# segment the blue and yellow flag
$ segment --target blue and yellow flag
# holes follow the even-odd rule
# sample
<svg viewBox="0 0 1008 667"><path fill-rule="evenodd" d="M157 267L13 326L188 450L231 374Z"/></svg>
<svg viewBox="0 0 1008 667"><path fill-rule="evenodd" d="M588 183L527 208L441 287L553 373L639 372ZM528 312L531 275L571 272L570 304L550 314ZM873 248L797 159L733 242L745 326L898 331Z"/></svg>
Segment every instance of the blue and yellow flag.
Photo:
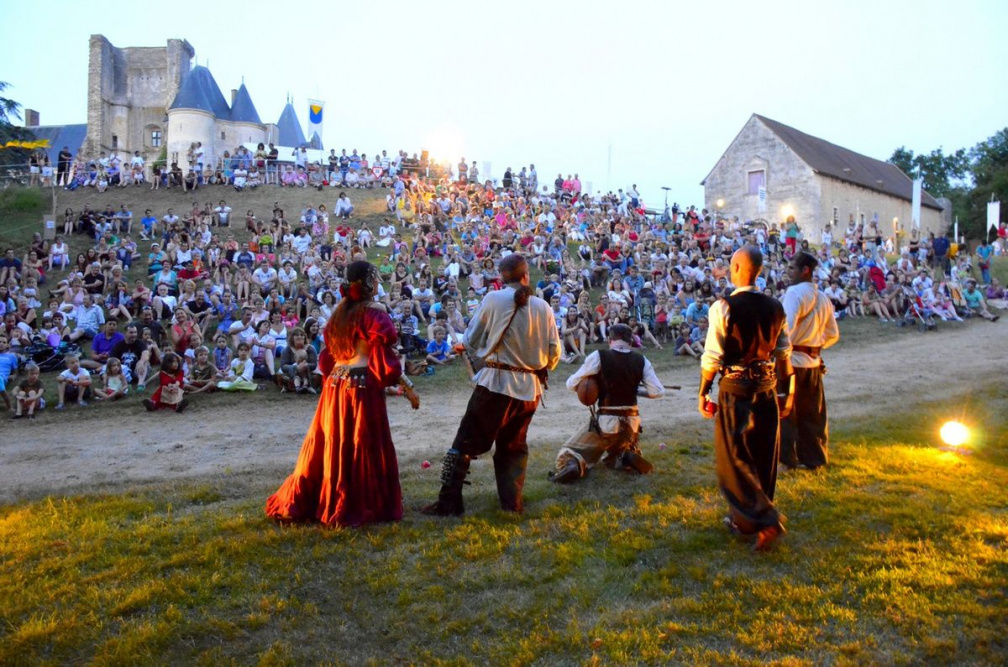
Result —
<svg viewBox="0 0 1008 667"><path fill-rule="evenodd" d="M309 124L322 125L323 108L324 104L320 102L310 104L309 117Z"/></svg>
<svg viewBox="0 0 1008 667"><path fill-rule="evenodd" d="M324 102L316 100L309 100L309 123L307 136L312 137L316 132L321 138L322 134L323 112Z"/></svg>

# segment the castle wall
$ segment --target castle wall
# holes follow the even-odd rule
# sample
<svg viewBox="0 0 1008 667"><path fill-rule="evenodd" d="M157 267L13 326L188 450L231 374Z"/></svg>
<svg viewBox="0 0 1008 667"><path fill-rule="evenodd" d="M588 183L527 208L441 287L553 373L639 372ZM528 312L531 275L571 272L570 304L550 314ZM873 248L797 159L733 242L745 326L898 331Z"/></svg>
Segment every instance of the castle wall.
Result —
<svg viewBox="0 0 1008 667"><path fill-rule="evenodd" d="M196 165L190 165L187 159L187 154L191 144L198 141L203 142L205 161L211 163L219 155L212 140L215 131L216 123L212 114L198 110L182 109L177 109L169 112L169 118L167 132L168 141L167 146L167 154L169 163L176 159L184 171Z"/></svg>
<svg viewBox="0 0 1008 667"><path fill-rule="evenodd" d="M142 47L116 48L103 35L91 35L88 80L88 130L83 149L86 156L97 157L100 152L118 152L122 157L138 150L149 161L157 157L161 149L153 145L152 130L162 131L162 144L165 140L164 118L167 108L177 93L181 77L189 70L194 51L187 41L174 39L168 41L165 47Z"/></svg>

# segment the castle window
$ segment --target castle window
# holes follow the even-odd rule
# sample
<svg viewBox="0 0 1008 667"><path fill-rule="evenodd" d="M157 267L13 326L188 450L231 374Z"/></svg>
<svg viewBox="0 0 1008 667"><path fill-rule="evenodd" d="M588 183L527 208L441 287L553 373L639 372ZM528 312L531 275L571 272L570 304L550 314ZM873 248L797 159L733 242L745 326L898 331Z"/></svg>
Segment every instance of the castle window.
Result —
<svg viewBox="0 0 1008 667"><path fill-rule="evenodd" d="M748 195L759 195L759 189L765 187L765 170L747 171L747 177Z"/></svg>
<svg viewBox="0 0 1008 667"><path fill-rule="evenodd" d="M114 150L118 148L118 136L114 134L112 136L111 146Z"/></svg>
<svg viewBox="0 0 1008 667"><path fill-rule="evenodd" d="M162 143L162 134L161 130L152 130L150 136L150 140L151 146L156 148L161 147Z"/></svg>
<svg viewBox="0 0 1008 667"><path fill-rule="evenodd" d="M225 137L225 133L223 130L221 133L221 140L223 140L227 137Z"/></svg>
<svg viewBox="0 0 1008 667"><path fill-rule="evenodd" d="M833 207L833 211L832 220L833 224L837 224L839 222L838 211L838 207Z"/></svg>

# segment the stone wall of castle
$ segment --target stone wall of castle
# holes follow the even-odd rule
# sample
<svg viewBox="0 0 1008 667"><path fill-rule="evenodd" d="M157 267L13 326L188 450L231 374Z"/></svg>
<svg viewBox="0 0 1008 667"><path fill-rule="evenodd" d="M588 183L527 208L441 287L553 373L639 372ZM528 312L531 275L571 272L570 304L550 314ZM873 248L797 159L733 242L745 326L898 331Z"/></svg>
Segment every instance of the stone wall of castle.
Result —
<svg viewBox="0 0 1008 667"><path fill-rule="evenodd" d="M155 145L155 132L160 132L162 146L166 140L165 112L177 93L182 76L189 71L194 49L185 40L169 39L164 47L142 47L116 48L103 35L91 35L88 80L88 130L83 149L86 156L97 157L100 152L118 152L121 157L139 151L149 161L157 157L161 148Z"/></svg>

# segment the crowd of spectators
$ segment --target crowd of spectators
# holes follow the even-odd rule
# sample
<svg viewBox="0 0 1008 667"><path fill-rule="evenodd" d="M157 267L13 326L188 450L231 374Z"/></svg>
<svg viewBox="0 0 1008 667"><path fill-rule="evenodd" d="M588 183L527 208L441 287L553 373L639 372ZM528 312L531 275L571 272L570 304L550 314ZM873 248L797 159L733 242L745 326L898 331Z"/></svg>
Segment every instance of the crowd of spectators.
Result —
<svg viewBox="0 0 1008 667"><path fill-rule="evenodd" d="M320 379L315 372L324 326L341 299L342 273L349 262L370 256L384 278L378 294L400 332L400 350L411 371L451 363L467 323L488 291L500 288L499 260L521 251L537 271L536 294L551 304L564 348L564 360L576 364L615 322L630 325L637 346L672 347L677 355L702 356L710 303L731 291L728 262L733 252L746 242L760 247L766 258L757 286L777 298L788 287L787 259L801 249L818 256L817 281L841 316L903 322L919 313L954 320L973 315L996 321L985 302L1004 299L1004 290L988 273L994 246L981 245L973 255L956 251L943 235L912 235L896 248L873 225L828 226L817 244L803 236L796 220L770 225L713 218L706 210L670 208L662 216L647 211L635 186L599 197L585 192L577 174L561 175L542 185L534 165L504 172L501 182L480 179L476 164L465 159L431 177L431 167L400 152L395 159L331 153L321 184L386 188L385 213L377 230L357 221L347 189L340 189L331 210L326 203L306 203L300 211L234 211L223 197L180 212L145 209L139 220L127 204L63 212L60 233L52 244L37 236L22 259L9 249L0 264L0 381L8 381L19 364L25 367L21 386L36 387L40 370L24 362L51 354L63 371L48 398L61 409L68 403L118 399L131 392L155 392L143 402L148 409L185 408L184 394L217 390L252 391L275 384L281 391L316 393ZM263 146L254 154L239 148L236 167L223 166L226 184L239 190L253 185L245 164L272 159ZM9 407L27 415L28 389L3 392ZM68 241L72 234L90 238L89 249L71 258ZM267 168L262 183L284 185L284 170ZM973 277L975 267L981 272L982 288ZM298 174L312 166L295 164Z"/></svg>

